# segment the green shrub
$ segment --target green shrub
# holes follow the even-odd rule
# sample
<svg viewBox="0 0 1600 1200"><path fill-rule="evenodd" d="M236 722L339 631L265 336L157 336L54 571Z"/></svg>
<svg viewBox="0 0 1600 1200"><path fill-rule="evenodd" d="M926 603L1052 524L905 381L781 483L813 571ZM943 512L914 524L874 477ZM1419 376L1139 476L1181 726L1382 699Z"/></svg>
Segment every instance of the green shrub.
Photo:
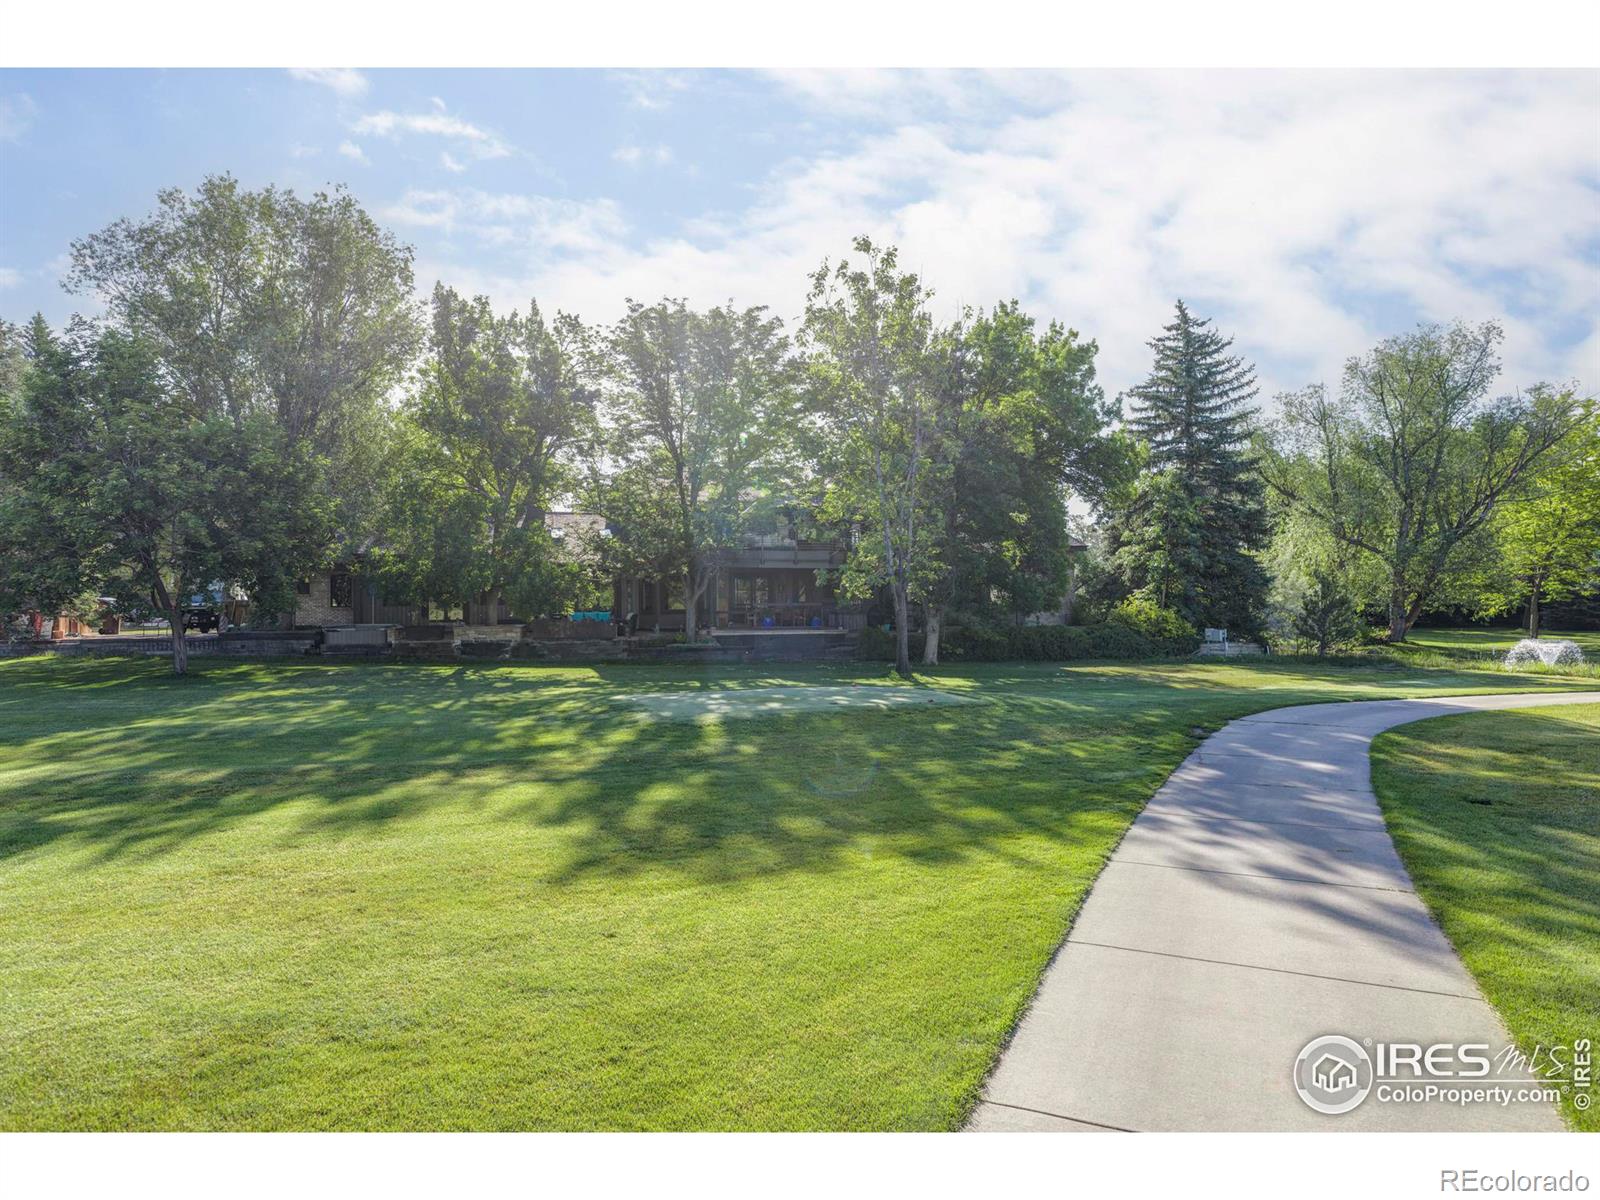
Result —
<svg viewBox="0 0 1600 1200"><path fill-rule="evenodd" d="M1180 639L1194 637L1196 630L1181 614L1169 608L1163 608L1147 598L1130 596L1114 607L1107 619L1108 623L1124 626L1154 639Z"/></svg>
<svg viewBox="0 0 1600 1200"><path fill-rule="evenodd" d="M1339 578L1331 572L1320 570L1313 573L1311 583L1292 619L1293 629L1297 640L1315 651L1317 655L1324 656L1355 643L1366 629L1360 618L1355 604Z"/></svg>
<svg viewBox="0 0 1600 1200"><path fill-rule="evenodd" d="M1145 659L1193 654L1200 639L1186 626L1181 636L1152 636L1122 623L1109 622L1080 626L1020 626L976 623L947 627L940 638L941 662L1060 661L1099 659ZM894 635L874 626L862 631L857 644L857 657L872 661L893 661L895 648ZM910 637L912 660L922 657L923 640L920 634Z"/></svg>
<svg viewBox="0 0 1600 1200"><path fill-rule="evenodd" d="M896 653L896 636L894 632L886 630L879 626L867 626L857 635L856 658L868 661L894 661ZM914 662L920 660L924 650L925 639L921 634L913 633L908 637L909 655Z"/></svg>
<svg viewBox="0 0 1600 1200"><path fill-rule="evenodd" d="M940 644L940 658L947 661L999 661L1019 657L1012 634L1018 631L1009 626L989 623L974 622L969 624L948 626L942 633Z"/></svg>

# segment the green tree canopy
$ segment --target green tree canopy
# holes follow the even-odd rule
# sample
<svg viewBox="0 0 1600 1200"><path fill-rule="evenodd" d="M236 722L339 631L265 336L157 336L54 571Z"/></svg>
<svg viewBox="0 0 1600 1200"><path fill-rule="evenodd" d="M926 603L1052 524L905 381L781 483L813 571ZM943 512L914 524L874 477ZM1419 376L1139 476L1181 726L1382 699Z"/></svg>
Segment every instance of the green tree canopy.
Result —
<svg viewBox="0 0 1600 1200"><path fill-rule="evenodd" d="M1530 638L1540 636L1542 604L1571 598L1600 586L1600 406L1588 399L1578 409L1576 426L1532 478L1526 496L1500 506L1489 527L1498 552L1493 571L1484 579L1477 607L1490 616L1524 605Z"/></svg>
<svg viewBox="0 0 1600 1200"><path fill-rule="evenodd" d="M1072 492L1099 501L1120 461L1104 431L1113 414L1093 376L1096 345L1053 323L1042 334L1014 300L981 314L966 313L955 325L935 332L931 347L934 438L930 442L926 494L932 522L933 555L942 569L929 577L922 594L926 619L924 662L938 662L940 625L947 605L986 607L997 594L1014 614L1061 607L1068 587L1072 538L1067 523L1067 499Z"/></svg>
<svg viewBox="0 0 1600 1200"><path fill-rule="evenodd" d="M457 603L480 598L494 613L503 595L518 614L532 616L564 607L574 572L570 559L560 554L543 520L555 498L571 490L576 464L595 438L598 391L582 373L580 351L586 334L575 318L563 314L547 324L535 302L527 312L497 316L484 296L467 300L442 284L435 287L429 355L398 422L396 463L385 508L387 519L373 556L389 593L420 603L430 600Z"/></svg>
<svg viewBox="0 0 1600 1200"><path fill-rule="evenodd" d="M1262 467L1269 482L1287 501L1351 551L1371 556L1384 570L1390 641L1402 642L1418 615L1474 571L1486 544L1485 527L1501 503L1522 494L1543 457L1571 432L1577 419L1573 393L1537 386L1524 395L1489 398L1499 367L1497 349L1503 335L1497 325L1430 327L1385 340L1366 357L1352 359L1346 366L1341 397L1335 402L1319 387L1286 397Z"/></svg>
<svg viewBox="0 0 1600 1200"><path fill-rule="evenodd" d="M1254 633L1259 627L1269 581L1257 557L1270 537L1262 484L1250 448L1256 388L1253 366L1229 352L1232 343L1178 301L1175 318L1150 344L1155 357L1149 378L1126 394L1132 404L1130 431L1147 446L1146 477L1110 523L1112 561L1127 586L1177 610L1194 623Z"/></svg>
<svg viewBox="0 0 1600 1200"><path fill-rule="evenodd" d="M1182 613L1197 625L1255 632L1266 604L1267 576L1257 558L1269 535L1262 485L1249 449L1257 385L1253 366L1228 351L1233 343L1179 301L1175 318L1149 346L1156 353L1147 380L1127 392L1132 404L1130 432L1147 446L1146 479L1114 517L1110 534L1112 561L1127 585Z"/></svg>
<svg viewBox="0 0 1600 1200"><path fill-rule="evenodd" d="M175 672L187 669L182 610L222 579L242 582L258 595L282 600L284 580L305 569L307 550L328 538L328 508L315 491L309 460L264 413L229 417L204 411L191 395L171 388L154 347L125 333L79 325L65 341L39 339L18 405L0 427L0 473L19 484L0 498L0 560L7 562L7 589L24 593L47 610L57 610L85 590L111 596L121 607L159 612L171 623Z"/></svg>
<svg viewBox="0 0 1600 1200"><path fill-rule="evenodd" d="M895 248L880 249L864 236L853 243L862 265L842 259L832 268L825 262L813 276L803 329L809 381L821 436L819 466L828 486L822 517L839 525L860 527L842 576L845 593L863 597L884 586L892 595L897 637L896 670L909 677L908 621L912 596L922 595L938 571L939 524L930 506L929 474L944 468L932 453L938 433L932 352L933 325L925 306L930 294L915 274L900 272Z"/></svg>
<svg viewBox="0 0 1600 1200"><path fill-rule="evenodd" d="M701 627L701 604L718 569L786 494L793 457L796 410L795 368L781 322L761 308L718 307L702 313L691 310L680 300L667 299L649 306L630 301L625 318L607 332L603 347L608 369L608 412L614 433L610 449L623 468L627 486L600 493L600 500L628 501L629 511L604 511L639 563L656 562L684 580L686 637L695 640ZM649 489L672 516L672 542L662 547L658 522L641 520L636 501Z"/></svg>
<svg viewBox="0 0 1600 1200"><path fill-rule="evenodd" d="M376 225L343 188L303 198L286 189L245 190L231 175L208 176L192 194L174 188L159 192L155 211L142 219L122 219L73 244L68 290L103 300L111 323L147 345L165 387L182 394L195 414L238 421L267 413L291 445L307 447L326 467L321 485L339 504L339 528L355 539L371 511L383 447L369 444L385 427L372 416L399 384L414 355L419 333L413 294L412 251Z"/></svg>

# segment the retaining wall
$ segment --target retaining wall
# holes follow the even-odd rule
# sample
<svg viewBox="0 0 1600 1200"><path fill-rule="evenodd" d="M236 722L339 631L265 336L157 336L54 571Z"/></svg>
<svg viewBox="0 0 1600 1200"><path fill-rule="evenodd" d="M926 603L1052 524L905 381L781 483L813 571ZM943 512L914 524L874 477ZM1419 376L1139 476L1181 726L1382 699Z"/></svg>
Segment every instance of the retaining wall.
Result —
<svg viewBox="0 0 1600 1200"><path fill-rule="evenodd" d="M382 638L338 630L234 631L221 635L188 637L189 656L380 658L417 662L452 663L465 661L602 662L642 661L698 664L809 660L847 660L854 654L853 636L745 636L689 645L649 635L621 639L611 634L609 626L597 625L602 636L578 639L566 631L556 637L527 636L520 626L472 626L443 623L384 630ZM0 645L0 655L19 656L34 654L171 656L171 642L168 636L109 636Z"/></svg>

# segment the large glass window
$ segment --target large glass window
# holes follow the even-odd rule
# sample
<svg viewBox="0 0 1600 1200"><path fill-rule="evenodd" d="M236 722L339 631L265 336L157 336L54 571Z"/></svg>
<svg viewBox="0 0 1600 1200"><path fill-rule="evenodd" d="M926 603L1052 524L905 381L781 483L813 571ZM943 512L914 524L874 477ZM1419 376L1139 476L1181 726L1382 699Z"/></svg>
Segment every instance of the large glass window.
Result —
<svg viewBox="0 0 1600 1200"><path fill-rule="evenodd" d="M743 609L767 606L770 601L769 579L764 575L746 574L733 576L733 607Z"/></svg>

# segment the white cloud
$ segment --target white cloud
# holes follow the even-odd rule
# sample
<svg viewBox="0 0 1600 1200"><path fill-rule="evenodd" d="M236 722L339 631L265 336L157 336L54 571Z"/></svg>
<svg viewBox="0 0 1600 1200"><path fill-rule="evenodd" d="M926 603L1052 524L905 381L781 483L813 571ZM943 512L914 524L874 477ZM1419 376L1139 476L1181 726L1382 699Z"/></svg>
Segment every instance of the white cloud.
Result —
<svg viewBox="0 0 1600 1200"><path fill-rule="evenodd" d="M31 127L39 107L29 94L20 92L0 98L0 141L18 141Z"/></svg>
<svg viewBox="0 0 1600 1200"><path fill-rule="evenodd" d="M395 139L407 134L444 137L455 141L479 158L497 158L509 155L512 149L496 135L460 118L440 112L404 114L385 110L361 116L351 127L353 132Z"/></svg>
<svg viewBox="0 0 1600 1200"><path fill-rule="evenodd" d="M629 103L636 108L651 111L659 111L668 108L675 98L693 85L695 77L691 72L666 70L646 70L642 71L617 71L612 74L625 87Z"/></svg>
<svg viewBox="0 0 1600 1200"><path fill-rule="evenodd" d="M7 289L18 286L23 281L23 273L17 269L8 267L0 267L0 290Z"/></svg>
<svg viewBox="0 0 1600 1200"><path fill-rule="evenodd" d="M289 153L292 158L299 159L314 157L318 155L321 151L316 147L297 143L290 146Z"/></svg>
<svg viewBox="0 0 1600 1200"><path fill-rule="evenodd" d="M627 166L635 166L646 163L662 166L671 162L673 156L670 147L663 145L647 147L635 145L624 145L616 148L612 153L612 159Z"/></svg>
<svg viewBox="0 0 1600 1200"><path fill-rule="evenodd" d="M288 73L295 79L327 87L343 98L358 98L369 90L369 82L361 72L347 68L291 68Z"/></svg>
<svg viewBox="0 0 1600 1200"><path fill-rule="evenodd" d="M1504 389L1576 375L1590 390L1600 386L1600 156L1592 75L1553 73L1303 73L1089 72L1040 76L880 75L793 91L832 114L854 105L854 133L838 150L786 163L761 185L748 209L685 221L677 234L628 243L604 235L579 253L561 253L530 236L507 242L477 279L498 300L530 296L601 320L616 316L625 296L683 295L698 303L767 303L787 318L800 312L808 273L861 232L901 246L903 266L925 274L938 315L1015 296L1042 320L1059 319L1100 342L1100 377L1113 393L1137 382L1149 364L1146 344L1181 297L1237 339L1236 349L1259 363L1264 395L1321 380L1336 385L1344 359L1420 321L1501 319L1506 328Z"/></svg>
<svg viewBox="0 0 1600 1200"><path fill-rule="evenodd" d="M447 237L465 237L507 253L520 254L519 265L531 265L568 255L595 256L610 252L626 236L627 228L616 205L609 200L577 201L534 195L489 192L468 188L453 190L408 190L399 202L379 210L380 218L402 226L437 230Z"/></svg>
<svg viewBox="0 0 1600 1200"><path fill-rule="evenodd" d="M445 169L453 173L462 173L467 169L465 165L452 156L449 152L442 152L440 156L440 165Z"/></svg>
<svg viewBox="0 0 1600 1200"><path fill-rule="evenodd" d="M370 160L360 145L350 140L343 140L338 147L339 154L354 161L363 166L370 165Z"/></svg>
<svg viewBox="0 0 1600 1200"><path fill-rule="evenodd" d="M905 70L877 68L869 69L779 69L764 73L809 108L836 116L881 121L926 120L933 116L962 118L1045 109L1059 104L1070 95L1070 75L1063 72L1011 70Z"/></svg>

